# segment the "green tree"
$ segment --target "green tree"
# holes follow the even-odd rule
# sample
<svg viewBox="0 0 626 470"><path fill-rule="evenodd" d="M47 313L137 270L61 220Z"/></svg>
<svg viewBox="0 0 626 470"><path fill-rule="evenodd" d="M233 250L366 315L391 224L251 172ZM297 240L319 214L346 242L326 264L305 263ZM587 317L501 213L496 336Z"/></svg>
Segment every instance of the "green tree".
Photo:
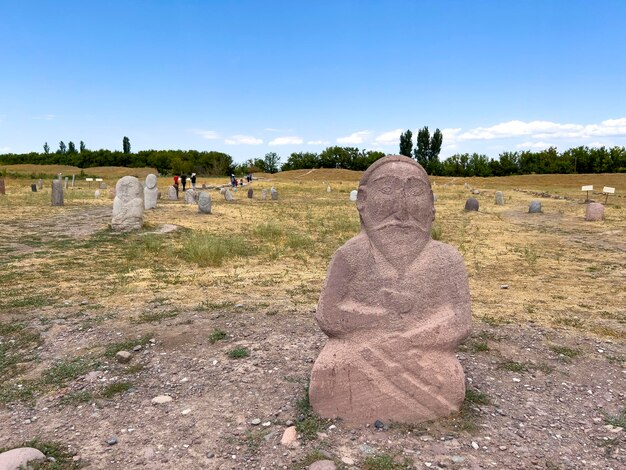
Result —
<svg viewBox="0 0 626 470"><path fill-rule="evenodd" d="M434 133L430 141L428 157L428 165L427 172L430 174L439 174L440 170L440 165L439 156L441 149L443 140L443 136L440 130L437 128Z"/></svg>
<svg viewBox="0 0 626 470"><path fill-rule="evenodd" d="M81 139L79 146L80 151L81 153L85 151L86 149L85 144Z"/></svg>
<svg viewBox="0 0 626 470"><path fill-rule="evenodd" d="M273 174L278 171L278 166L280 161L280 157L274 152L270 152L264 155L264 159L265 167L265 171Z"/></svg>
<svg viewBox="0 0 626 470"><path fill-rule="evenodd" d="M45 154L49 154L50 148L46 141L43 147L44 151Z"/></svg>
<svg viewBox="0 0 626 470"><path fill-rule="evenodd" d="M400 154L408 157L412 157L413 146L412 137L412 131L408 130L400 135L400 151L399 149Z"/></svg>
<svg viewBox="0 0 626 470"><path fill-rule="evenodd" d="M125 136L123 139L123 153L126 154L130 154L131 152L131 146L129 138Z"/></svg>
<svg viewBox="0 0 626 470"><path fill-rule="evenodd" d="M57 153L61 154L65 154L66 152L66 146L64 142L62 141L60 141L59 144L59 148L57 152Z"/></svg>
<svg viewBox="0 0 626 470"><path fill-rule="evenodd" d="M418 131L417 138L416 147L414 151L414 156L418 163L425 169L427 169L428 163L429 158L428 158L430 143L430 133L427 126L426 126Z"/></svg>
<svg viewBox="0 0 626 470"><path fill-rule="evenodd" d="M71 140L68 144L68 146L67 153L72 154L73 154L77 153L75 145Z"/></svg>

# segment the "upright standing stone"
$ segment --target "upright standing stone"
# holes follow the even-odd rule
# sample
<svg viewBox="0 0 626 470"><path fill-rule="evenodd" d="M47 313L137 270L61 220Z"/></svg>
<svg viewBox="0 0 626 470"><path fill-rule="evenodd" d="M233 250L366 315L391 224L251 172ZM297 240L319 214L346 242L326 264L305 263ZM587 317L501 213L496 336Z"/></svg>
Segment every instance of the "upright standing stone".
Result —
<svg viewBox="0 0 626 470"><path fill-rule="evenodd" d="M144 207L146 210L151 209L155 209L157 206L157 202L159 194L157 184L157 179L156 175L152 174L148 174L145 179L144 198Z"/></svg>
<svg viewBox="0 0 626 470"><path fill-rule="evenodd" d="M357 200L358 191L356 190L352 190L349 197L350 201L354 201L353 202Z"/></svg>
<svg viewBox="0 0 626 470"><path fill-rule="evenodd" d="M207 189L207 187L205 183L203 183L202 186L201 190L202 189L204 190Z"/></svg>
<svg viewBox="0 0 626 470"><path fill-rule="evenodd" d="M114 199L116 195L116 191L115 188L111 188L108 190L108 194L110 199Z"/></svg>
<svg viewBox="0 0 626 470"><path fill-rule="evenodd" d="M63 206L64 204L63 186L61 180L57 179L52 181L51 202L52 206ZM33 187L36 193L36 187L34 184Z"/></svg>
<svg viewBox="0 0 626 470"><path fill-rule="evenodd" d="M176 200L178 199L178 195L175 187L173 186L169 186L168 191L168 199L171 200Z"/></svg>
<svg viewBox="0 0 626 470"><path fill-rule="evenodd" d="M415 160L401 156L389 156L378 160L364 173L358 192L357 207L361 220L361 232L337 250L331 261L327 277L315 314L319 326L329 338L314 364L311 377L309 398L314 411L325 418L341 418L348 423L371 423L377 420L412 424L450 415L459 411L465 396L464 373L455 353L462 340L468 336L471 326L470 296L466 269L462 256L452 246L433 240L430 235L434 214L433 195L427 174Z"/></svg>
<svg viewBox="0 0 626 470"><path fill-rule="evenodd" d="M224 193L224 197L226 201L230 202L234 201L234 198L230 190L229 189L225 189Z"/></svg>
<svg viewBox="0 0 626 470"><path fill-rule="evenodd" d="M94 193L94 195L95 199L99 199L101 195L101 193L99 189L97 189Z"/></svg>
<svg viewBox="0 0 626 470"><path fill-rule="evenodd" d="M185 203L188 204L196 204L196 192L192 189L187 189L184 194Z"/></svg>
<svg viewBox="0 0 626 470"><path fill-rule="evenodd" d="M473 198L469 198L466 202L464 210L467 211L478 211L479 209L479 203L477 199Z"/></svg>
<svg viewBox="0 0 626 470"><path fill-rule="evenodd" d="M531 213L542 213L542 206L540 201L534 200L530 203L528 212Z"/></svg>
<svg viewBox="0 0 626 470"><path fill-rule="evenodd" d="M104 182L100 182L99 188L105 190L103 189L107 189L107 184Z"/></svg>
<svg viewBox="0 0 626 470"><path fill-rule="evenodd" d="M327 193L330 193L332 190L331 186L327 186L327 190L326 188Z"/></svg>
<svg viewBox="0 0 626 470"><path fill-rule="evenodd" d="M273 186L270 190L271 199L273 200L277 200L278 198L278 193L277 191Z"/></svg>
<svg viewBox="0 0 626 470"><path fill-rule="evenodd" d="M64 184L65 189L68 189L69 185L69 177L65 177Z"/></svg>
<svg viewBox="0 0 626 470"><path fill-rule="evenodd" d="M200 192L198 203L198 209L200 213L211 214L212 212L212 200L210 194L206 192Z"/></svg>
<svg viewBox="0 0 626 470"><path fill-rule="evenodd" d="M250 199L254 198L253 197L253 189L251 188L249 188L247 193L247 197Z"/></svg>
<svg viewBox="0 0 626 470"><path fill-rule="evenodd" d="M37 186L39 190L43 189L43 180L41 179L39 179L37 185Z"/></svg>
<svg viewBox="0 0 626 470"><path fill-rule="evenodd" d="M37 192L37 186L34 182L32 185L31 183L31 191L33 192Z"/></svg>
<svg viewBox="0 0 626 470"><path fill-rule="evenodd" d="M496 191L495 196L495 201L496 205L504 205L505 203L504 196L502 192L500 191Z"/></svg>
<svg viewBox="0 0 626 470"><path fill-rule="evenodd" d="M585 219L587 221L599 221L604 219L604 214L605 206L600 203L594 203L596 202L587 204Z"/></svg>
<svg viewBox="0 0 626 470"><path fill-rule="evenodd" d="M0 178L0 195L4 195L6 194L5 181L3 178Z"/></svg>
<svg viewBox="0 0 626 470"><path fill-rule="evenodd" d="M116 195L113 203L112 222L111 226L113 230L124 232L142 228L143 224L144 206L144 197L143 186L136 177L130 176L126 176L118 180L116 187Z"/></svg>
<svg viewBox="0 0 626 470"><path fill-rule="evenodd" d="M263 189L261 193L261 200L266 200L267 198L267 190L265 189Z"/></svg>
<svg viewBox="0 0 626 470"><path fill-rule="evenodd" d="M72 177L72 188L76 187L75 186L75 174L73 174Z"/></svg>

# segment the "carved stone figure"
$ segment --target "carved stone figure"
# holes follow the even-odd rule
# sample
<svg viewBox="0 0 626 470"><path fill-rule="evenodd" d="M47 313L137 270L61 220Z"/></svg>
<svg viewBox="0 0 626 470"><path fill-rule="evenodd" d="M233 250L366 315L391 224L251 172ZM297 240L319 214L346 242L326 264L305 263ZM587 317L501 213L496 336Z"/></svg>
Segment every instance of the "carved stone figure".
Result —
<svg viewBox="0 0 626 470"><path fill-rule="evenodd" d="M537 200L532 200L529 206L529 213L542 213L542 206L541 202Z"/></svg>
<svg viewBox="0 0 626 470"><path fill-rule="evenodd" d="M433 195L426 171L412 159L402 156L389 156L376 161L363 175L358 191L357 206L361 221L361 232L334 253L315 315L318 325L330 337L313 366L310 387L310 401L314 410L323 417L332 418L339 417L349 423L371 423L377 420L413 423L450 415L460 409L465 394L464 373L454 351L469 333L471 325L470 298L466 268L459 252L452 246L435 241L430 236L434 213Z"/></svg>
<svg viewBox="0 0 626 470"><path fill-rule="evenodd" d="M111 226L114 231L128 231L136 229L141 229L143 225L144 203L144 196L143 187L137 178L132 176L126 176L119 179L116 185L116 195L113 201L112 222Z"/></svg>
<svg viewBox="0 0 626 470"><path fill-rule="evenodd" d="M499 191L496 191L495 196L495 201L496 205L504 205L505 203L503 192Z"/></svg>
<svg viewBox="0 0 626 470"><path fill-rule="evenodd" d="M473 198L466 199L466 203L464 209L466 211L478 211L479 209L479 203L477 199Z"/></svg>
<svg viewBox="0 0 626 470"><path fill-rule="evenodd" d="M208 192L201 191L199 195L199 199L198 206L199 212L202 213L211 214L212 210L212 201L211 196Z"/></svg>
<svg viewBox="0 0 626 470"><path fill-rule="evenodd" d="M64 198L62 181L59 178L58 180L52 180L51 203L52 206L64 206ZM33 191L36 192L36 185L33 184L32 187Z"/></svg>
<svg viewBox="0 0 626 470"><path fill-rule="evenodd" d="M157 176L151 173L146 176L145 182L144 195L144 205L145 209L155 209L157 206L157 204L159 193L157 185Z"/></svg>
<svg viewBox="0 0 626 470"><path fill-rule="evenodd" d="M604 219L604 212L605 208L601 203L597 203L593 202L588 204L586 208L585 221L599 221Z"/></svg>

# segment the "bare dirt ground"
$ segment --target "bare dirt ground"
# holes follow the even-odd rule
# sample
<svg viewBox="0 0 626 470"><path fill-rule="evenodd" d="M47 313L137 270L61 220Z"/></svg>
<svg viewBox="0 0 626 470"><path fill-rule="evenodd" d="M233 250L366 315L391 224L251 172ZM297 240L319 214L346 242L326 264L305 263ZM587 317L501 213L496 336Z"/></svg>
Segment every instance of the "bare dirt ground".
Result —
<svg viewBox="0 0 626 470"><path fill-rule="evenodd" d="M527 214L529 194L507 190L507 206L493 206L493 189L480 189L481 212L471 214L460 211L469 192L462 184L437 181L437 218L445 242L455 245L466 257L473 300L474 330L458 354L467 375L467 403L460 415L433 423L355 427L319 419L308 409L305 390L312 365L325 341L312 316L331 252L359 229L354 207L346 198L355 183L317 174L311 183L306 175L252 183L255 190L275 184L282 196L278 202L248 200L239 192L235 204L228 205L213 191L214 215L201 217L193 206L161 200L159 208L146 214L147 227L142 233L119 235L109 232L111 200L92 199L93 187L68 197L64 208L46 207L49 196L18 191L1 205L0 248L0 353L0 448L11 448L33 439L56 443L70 454L56 468L182 468L248 469L303 468L320 458L334 460L338 468L392 469L413 468L478 468L617 469L626 467L626 210L618 204L608 207L604 223L584 222L584 205L576 201L544 199L544 215ZM219 267L189 255L191 236L200 231L230 239L241 237L257 247L254 253L229 259ZM295 446L280 445L284 429L296 424L299 436ZM131 351L132 361L124 365L115 360L116 351ZM168 394L173 401L155 406L152 398ZM179 229L159 234L166 223ZM332 181L333 193L326 193L326 181Z"/></svg>

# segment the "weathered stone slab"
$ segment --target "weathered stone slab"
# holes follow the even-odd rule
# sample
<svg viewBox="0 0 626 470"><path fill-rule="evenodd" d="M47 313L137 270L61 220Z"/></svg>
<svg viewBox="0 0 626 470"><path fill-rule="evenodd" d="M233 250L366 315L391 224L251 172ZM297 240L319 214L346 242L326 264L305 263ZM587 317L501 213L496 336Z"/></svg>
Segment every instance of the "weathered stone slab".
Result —
<svg viewBox="0 0 626 470"><path fill-rule="evenodd" d="M356 190L352 190L349 197L350 201L354 201L353 202L357 200L358 191Z"/></svg>
<svg viewBox="0 0 626 470"><path fill-rule="evenodd" d="M52 206L63 206L64 204L63 185L62 180L58 179L52 181L51 202ZM33 185L35 191L36 193L36 187L37 186Z"/></svg>
<svg viewBox="0 0 626 470"><path fill-rule="evenodd" d="M212 200L210 194L206 192L202 191L199 195L198 205L198 209L200 213L211 214L212 212Z"/></svg>
<svg viewBox="0 0 626 470"><path fill-rule="evenodd" d="M253 194L254 192L252 188L249 188L247 192L247 196L250 200L251 199L253 198Z"/></svg>
<svg viewBox="0 0 626 470"><path fill-rule="evenodd" d="M234 201L234 198L230 190L229 189L225 189L224 193L224 197L226 201L230 202Z"/></svg>
<svg viewBox="0 0 626 470"><path fill-rule="evenodd" d="M176 200L178 199L178 195L175 187L173 186L169 186L168 189L168 199L171 200Z"/></svg>
<svg viewBox="0 0 626 470"><path fill-rule="evenodd" d="M273 186L270 190L271 199L273 200L277 200L278 198L278 192Z"/></svg>
<svg viewBox="0 0 626 470"><path fill-rule="evenodd" d="M504 195L503 192L499 191L496 191L495 196L495 204L498 205L504 205L505 203Z"/></svg>
<svg viewBox="0 0 626 470"><path fill-rule="evenodd" d="M197 202L196 197L196 193L197 192L192 189L187 189L184 194L185 202L187 204L196 204Z"/></svg>
<svg viewBox="0 0 626 470"><path fill-rule="evenodd" d="M267 190L265 189L264 188L261 192L261 200L266 200L267 198Z"/></svg>
<svg viewBox="0 0 626 470"><path fill-rule="evenodd" d="M45 461L46 457L42 452L35 448L27 447L22 447L0 453L0 469L5 470L16 470L30 468L29 464L38 461Z"/></svg>
<svg viewBox="0 0 626 470"><path fill-rule="evenodd" d="M144 197L143 186L136 177L130 176L126 176L118 180L116 187L116 195L113 202L112 221L111 226L113 230L124 232L142 228L143 224L144 206Z"/></svg>
<svg viewBox="0 0 626 470"><path fill-rule="evenodd" d="M337 250L330 264L326 281L315 314L318 325L330 337L313 366L310 387L310 402L315 412L326 418L341 418L348 423L398 422L412 424L450 415L459 411L465 396L464 373L455 353L461 341L468 336L471 326L469 285L463 257L453 246L432 240L430 233L434 216L433 196L427 173L414 160L401 156L387 156L373 163L361 178L356 205L362 221L361 232Z"/></svg>
<svg viewBox="0 0 626 470"><path fill-rule="evenodd" d="M38 179L37 186L39 190L43 189L43 181L42 179Z"/></svg>
<svg viewBox="0 0 626 470"><path fill-rule="evenodd" d="M464 210L467 211L478 211L479 209L479 203L477 199L473 198L469 198L466 202Z"/></svg>
<svg viewBox="0 0 626 470"><path fill-rule="evenodd" d="M101 195L101 193L99 189L95 191L94 194L95 199L99 199Z"/></svg>
<svg viewBox="0 0 626 470"><path fill-rule="evenodd" d="M600 221L604 219L604 214L605 208L603 204L594 202L588 204L586 209L585 220L588 221Z"/></svg>
<svg viewBox="0 0 626 470"><path fill-rule="evenodd" d="M32 185L31 183L31 191L33 192L37 192L37 186L34 182Z"/></svg>
<svg viewBox="0 0 626 470"><path fill-rule="evenodd" d="M540 201L534 200L530 203L528 212L531 213L542 213L542 206Z"/></svg>
<svg viewBox="0 0 626 470"><path fill-rule="evenodd" d="M5 180L2 178L0 178L0 195L5 195L6 193Z"/></svg>
<svg viewBox="0 0 626 470"><path fill-rule="evenodd" d="M144 207L146 210L151 209L155 209L157 206L157 202L159 198L159 193L157 185L157 176L151 173L146 176L145 182L144 193Z"/></svg>

